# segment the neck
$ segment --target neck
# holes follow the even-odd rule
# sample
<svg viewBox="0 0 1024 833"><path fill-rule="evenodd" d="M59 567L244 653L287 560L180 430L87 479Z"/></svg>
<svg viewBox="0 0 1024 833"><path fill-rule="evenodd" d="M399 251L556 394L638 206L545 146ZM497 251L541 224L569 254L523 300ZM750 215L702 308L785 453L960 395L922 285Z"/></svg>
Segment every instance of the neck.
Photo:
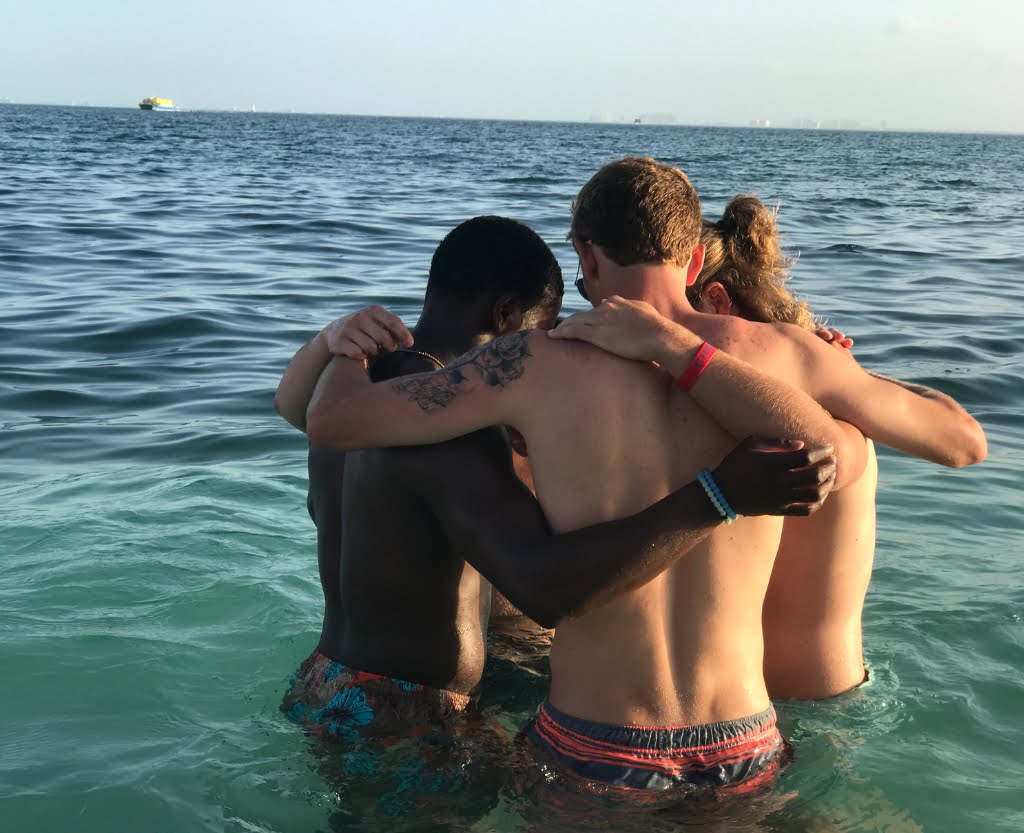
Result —
<svg viewBox="0 0 1024 833"><path fill-rule="evenodd" d="M618 273L613 276L615 292L629 299L643 301L650 304L664 317L679 323L694 315L695 311L686 296L686 271L680 268L669 264L638 264L627 267L618 267Z"/></svg>
<svg viewBox="0 0 1024 833"><path fill-rule="evenodd" d="M485 338L473 328L464 325L469 316L448 313L442 314L434 314L425 309L418 322L412 330L414 341L412 349L429 353L446 364L481 343Z"/></svg>

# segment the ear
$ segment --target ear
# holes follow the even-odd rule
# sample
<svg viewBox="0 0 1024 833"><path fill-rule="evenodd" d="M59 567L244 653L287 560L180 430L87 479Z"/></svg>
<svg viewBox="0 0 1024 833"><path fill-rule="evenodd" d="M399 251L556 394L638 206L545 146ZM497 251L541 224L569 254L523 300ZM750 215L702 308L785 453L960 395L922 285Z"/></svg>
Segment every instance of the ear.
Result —
<svg viewBox="0 0 1024 833"><path fill-rule="evenodd" d="M577 238L572 242L579 258L581 271L587 291L588 302L594 307L601 303L603 295L600 291L601 261L597 253L598 247L590 241Z"/></svg>
<svg viewBox="0 0 1024 833"><path fill-rule="evenodd" d="M692 286L701 271L704 262L705 248L704 244L699 244L694 250L692 254L686 270L686 286Z"/></svg>
<svg viewBox="0 0 1024 833"><path fill-rule="evenodd" d="M714 314L723 315L728 315L732 313L732 300L723 284L716 281L708 283L704 290L704 297L707 303L711 306Z"/></svg>
<svg viewBox="0 0 1024 833"><path fill-rule="evenodd" d="M492 318L495 332L500 335L520 330L523 326L524 312L520 302L512 293L504 293L495 300L492 309Z"/></svg>
<svg viewBox="0 0 1024 833"><path fill-rule="evenodd" d="M597 278L597 274L599 267L594 245L589 241L585 241L577 238L573 243L575 249L580 260L582 270L586 278L593 280Z"/></svg>

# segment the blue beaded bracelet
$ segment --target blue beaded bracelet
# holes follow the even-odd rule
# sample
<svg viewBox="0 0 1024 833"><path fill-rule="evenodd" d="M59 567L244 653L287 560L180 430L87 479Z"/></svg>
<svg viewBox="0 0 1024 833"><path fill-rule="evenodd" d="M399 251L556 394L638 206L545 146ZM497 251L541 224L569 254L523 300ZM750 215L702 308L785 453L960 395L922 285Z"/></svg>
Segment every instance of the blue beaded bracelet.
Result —
<svg viewBox="0 0 1024 833"><path fill-rule="evenodd" d="M731 524L737 517L736 513L729 504L722 493L717 483L708 469L705 469L698 473L697 478L708 497L726 524Z"/></svg>
<svg viewBox="0 0 1024 833"><path fill-rule="evenodd" d="M719 501L724 509L730 521L734 520L738 517L724 496L719 486L713 477L710 471L706 469L706 482L714 491L716 497Z"/></svg>

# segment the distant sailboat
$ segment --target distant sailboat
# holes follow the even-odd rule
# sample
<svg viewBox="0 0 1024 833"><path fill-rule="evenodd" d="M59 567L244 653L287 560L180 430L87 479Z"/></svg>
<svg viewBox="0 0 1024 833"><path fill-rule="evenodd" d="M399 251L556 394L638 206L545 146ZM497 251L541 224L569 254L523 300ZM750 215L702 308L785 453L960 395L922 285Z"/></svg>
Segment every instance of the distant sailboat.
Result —
<svg viewBox="0 0 1024 833"><path fill-rule="evenodd" d="M256 105L254 104L252 104L251 108L251 112L255 113L256 111Z"/></svg>

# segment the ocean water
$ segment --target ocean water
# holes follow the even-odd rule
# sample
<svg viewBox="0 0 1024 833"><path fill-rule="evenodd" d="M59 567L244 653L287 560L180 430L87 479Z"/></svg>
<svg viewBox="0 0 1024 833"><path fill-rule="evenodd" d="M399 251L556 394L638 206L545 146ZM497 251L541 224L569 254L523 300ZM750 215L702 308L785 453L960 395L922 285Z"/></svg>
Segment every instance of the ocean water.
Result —
<svg viewBox="0 0 1024 833"><path fill-rule="evenodd" d="M742 811L728 823L732 830L1013 831L1024 829L1024 585L1021 569L1024 372L1024 137L746 130L58 108L0 105L0 790L0 829L7 831L313 831L415 827L415 814L361 822L356 798L323 773L332 753L315 748L277 710L286 679L316 643L321 615L314 532L305 510L305 443L271 409L275 383L294 350L325 322L369 303L383 303L414 322L432 250L448 228L477 213L507 214L530 224L553 246L570 280L576 264L565 238L572 195L602 162L634 152L683 166L712 214L739 191L779 202L788 246L801 252L793 283L820 313L855 337L859 360L871 369L938 387L959 399L989 432L990 459L958 472L882 452L877 565L865 614L866 651L876 677L871 686L839 702L778 706L797 757L776 788L772 813ZM446 797L452 820L419 827L508 831L535 829L711 829L706 817L605 816L560 820L518 800L507 786L471 778ZM544 689L536 660L521 668L499 656L490 673L501 721L512 730L526 719ZM567 309L583 308L570 288Z"/></svg>

